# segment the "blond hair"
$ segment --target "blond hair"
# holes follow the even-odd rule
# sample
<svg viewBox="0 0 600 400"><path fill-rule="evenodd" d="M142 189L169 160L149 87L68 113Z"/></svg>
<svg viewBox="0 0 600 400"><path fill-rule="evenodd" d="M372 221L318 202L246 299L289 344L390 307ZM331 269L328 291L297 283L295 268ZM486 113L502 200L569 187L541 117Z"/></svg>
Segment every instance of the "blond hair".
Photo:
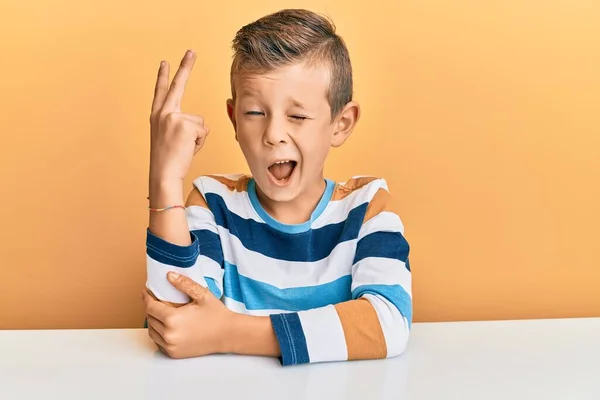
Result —
<svg viewBox="0 0 600 400"><path fill-rule="evenodd" d="M236 34L232 44L234 52L230 75L232 95L235 100L235 90L234 83L235 77L246 72L263 73L300 62L321 63L329 68L330 80L327 97L331 110L332 119L352 99L353 87L352 68L348 50L342 38L336 34L335 24L329 19L314 12L302 9L286 9L267 15L242 27Z"/></svg>

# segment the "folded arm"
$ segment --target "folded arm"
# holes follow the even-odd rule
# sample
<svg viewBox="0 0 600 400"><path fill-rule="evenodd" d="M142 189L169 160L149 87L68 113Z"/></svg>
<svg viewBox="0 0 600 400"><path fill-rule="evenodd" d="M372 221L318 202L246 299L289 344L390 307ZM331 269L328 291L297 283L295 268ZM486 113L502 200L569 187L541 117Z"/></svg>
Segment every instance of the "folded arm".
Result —
<svg viewBox="0 0 600 400"><path fill-rule="evenodd" d="M200 192L195 188L190 194L186 202L186 209L174 209L158 212L151 212L146 244L147 272L147 289L156 299L164 303L177 305L187 303L190 299L171 285L166 278L167 272L172 271L189 277L203 286L208 287L217 298L221 298L223 291L222 281L223 277L223 253L214 217ZM170 201L160 200L162 208L166 204L180 204L174 195L162 196Z"/></svg>
<svg viewBox="0 0 600 400"><path fill-rule="evenodd" d="M400 232L394 233L371 233L359 241L356 260L353 267L352 300L333 305L295 313L272 315L271 319L281 347L282 363L286 365L320 362L367 359L379 359L397 356L403 352L407 344L412 320L411 279L408 261L408 244ZM373 255L360 258L365 252Z"/></svg>
<svg viewBox="0 0 600 400"><path fill-rule="evenodd" d="M389 210L389 193L382 188L369 205L359 235L352 269L351 300L340 303L298 312L274 314L269 317L256 317L246 316L237 320L236 329L231 330L231 343L236 343L229 348L245 354L251 354L262 345L272 350L268 354L279 357L283 365L336 361L385 358L397 356L403 352L408 342L412 320L411 272L409 262L409 246L403 234L404 230L400 217ZM280 347L273 346L273 338Z"/></svg>

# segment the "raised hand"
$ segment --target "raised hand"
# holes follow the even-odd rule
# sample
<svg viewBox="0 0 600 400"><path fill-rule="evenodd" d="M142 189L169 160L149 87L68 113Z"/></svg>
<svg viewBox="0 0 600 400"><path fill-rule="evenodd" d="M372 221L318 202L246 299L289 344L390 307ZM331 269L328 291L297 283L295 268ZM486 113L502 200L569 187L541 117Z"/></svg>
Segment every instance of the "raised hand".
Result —
<svg viewBox="0 0 600 400"><path fill-rule="evenodd" d="M175 181L183 181L189 170L193 158L202 146L209 131L202 116L183 113L181 111L181 103L185 87L195 62L196 56L192 51L187 51L169 87L169 68L168 63L162 62L158 73L152 105L150 118L151 132L150 179L151 193L153 186L163 185Z"/></svg>

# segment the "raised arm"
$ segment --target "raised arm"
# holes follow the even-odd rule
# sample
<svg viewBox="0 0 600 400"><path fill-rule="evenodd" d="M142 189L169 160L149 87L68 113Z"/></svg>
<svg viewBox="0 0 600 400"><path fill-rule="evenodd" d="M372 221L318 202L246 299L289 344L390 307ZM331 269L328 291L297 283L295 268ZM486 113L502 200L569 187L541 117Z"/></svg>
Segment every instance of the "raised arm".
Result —
<svg viewBox="0 0 600 400"><path fill-rule="evenodd" d="M181 104L185 87L195 62L196 56L192 51L187 51L170 85L169 84L169 65L162 61L158 74L150 115L151 137L149 184L149 224L147 232L147 288L154 297L163 302L177 305L187 303L189 298L172 287L165 278L168 271L174 271L191 278L210 289L219 298L222 293L222 274L221 269L223 258L214 218L197 187L193 190L184 205L183 183L195 154L200 150L208 133L203 117L181 112Z"/></svg>

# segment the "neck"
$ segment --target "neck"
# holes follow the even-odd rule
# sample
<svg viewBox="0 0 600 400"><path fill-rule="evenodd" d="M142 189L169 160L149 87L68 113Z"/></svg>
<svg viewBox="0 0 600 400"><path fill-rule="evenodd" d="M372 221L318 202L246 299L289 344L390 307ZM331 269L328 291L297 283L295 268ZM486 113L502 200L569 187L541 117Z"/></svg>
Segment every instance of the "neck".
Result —
<svg viewBox="0 0 600 400"><path fill-rule="evenodd" d="M324 178L320 177L318 181L314 182L306 191L291 201L285 202L276 202L271 200L261 192L257 186L257 194L258 198L266 212L275 219L284 224L301 224L308 221L324 193L326 186Z"/></svg>

